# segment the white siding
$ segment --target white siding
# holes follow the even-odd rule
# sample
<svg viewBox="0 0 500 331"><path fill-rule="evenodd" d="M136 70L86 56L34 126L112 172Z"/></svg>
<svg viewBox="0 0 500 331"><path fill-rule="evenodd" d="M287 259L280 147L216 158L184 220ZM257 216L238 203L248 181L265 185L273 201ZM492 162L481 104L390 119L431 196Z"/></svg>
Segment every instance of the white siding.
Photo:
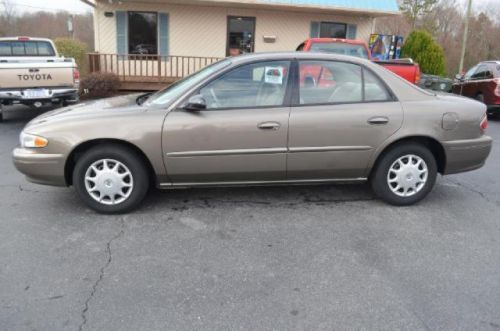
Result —
<svg viewBox="0 0 500 331"><path fill-rule="evenodd" d="M224 57L226 53L227 31L227 16L249 16L256 17L255 52L294 50L303 41L309 37L311 21L330 21L357 25L357 38L367 42L371 33L373 17L359 15L335 15L310 12L286 11L282 10L231 8L216 6L184 5L153 3L137 3L125 2L121 4L110 4L106 2L98 2L95 11L95 43L96 51L103 53L116 53L116 26L115 17L108 18L104 16L104 12L127 11L143 11L166 12L170 14L170 55L213 57ZM262 40L264 36L276 36L276 43L266 43Z"/></svg>

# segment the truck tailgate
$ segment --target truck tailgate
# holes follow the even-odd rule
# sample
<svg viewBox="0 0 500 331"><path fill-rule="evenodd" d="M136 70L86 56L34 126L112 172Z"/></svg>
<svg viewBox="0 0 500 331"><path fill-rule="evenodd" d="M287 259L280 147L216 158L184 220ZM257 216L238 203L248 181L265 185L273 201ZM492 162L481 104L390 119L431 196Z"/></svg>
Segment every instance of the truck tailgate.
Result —
<svg viewBox="0 0 500 331"><path fill-rule="evenodd" d="M45 87L73 87L74 85L73 75L74 63L70 62L38 63L0 63L0 89L38 88Z"/></svg>

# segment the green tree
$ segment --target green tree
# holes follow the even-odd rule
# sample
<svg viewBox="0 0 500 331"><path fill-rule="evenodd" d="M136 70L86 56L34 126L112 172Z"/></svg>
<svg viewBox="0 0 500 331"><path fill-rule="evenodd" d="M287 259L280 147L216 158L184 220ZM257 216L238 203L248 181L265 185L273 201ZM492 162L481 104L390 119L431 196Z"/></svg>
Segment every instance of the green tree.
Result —
<svg viewBox="0 0 500 331"><path fill-rule="evenodd" d="M59 38L54 41L59 54L66 57L70 58L74 58L81 72L85 72L87 67L87 45L84 43L74 39L66 38Z"/></svg>
<svg viewBox="0 0 500 331"><path fill-rule="evenodd" d="M423 73L444 76L446 75L446 62L444 52L441 46L434 41L430 33L422 30L416 30L411 32L405 42L402 48L402 56L411 58L419 64Z"/></svg>
<svg viewBox="0 0 500 331"><path fill-rule="evenodd" d="M428 14L431 11L438 1L439 0L402 0L400 5L400 9L407 18L413 28L415 28L417 20L424 15Z"/></svg>

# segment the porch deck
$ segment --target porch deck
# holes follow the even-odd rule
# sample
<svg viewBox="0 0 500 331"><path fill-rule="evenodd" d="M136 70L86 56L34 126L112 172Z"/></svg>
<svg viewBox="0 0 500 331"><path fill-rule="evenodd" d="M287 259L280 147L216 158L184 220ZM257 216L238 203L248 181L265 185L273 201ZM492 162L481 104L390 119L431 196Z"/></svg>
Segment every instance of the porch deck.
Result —
<svg viewBox="0 0 500 331"><path fill-rule="evenodd" d="M99 72L116 74L119 78L121 83L121 90L138 91L152 91L160 89L201 69L206 66L221 60L221 58L209 57L183 56L167 56L151 55L133 54L121 55L117 54L89 53L89 73Z"/></svg>

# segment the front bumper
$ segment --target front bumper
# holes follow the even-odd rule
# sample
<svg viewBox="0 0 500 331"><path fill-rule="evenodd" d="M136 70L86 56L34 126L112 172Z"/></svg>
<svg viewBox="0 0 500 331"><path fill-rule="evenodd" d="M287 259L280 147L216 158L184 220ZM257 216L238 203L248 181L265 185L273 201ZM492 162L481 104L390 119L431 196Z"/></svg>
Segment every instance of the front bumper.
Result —
<svg viewBox="0 0 500 331"><path fill-rule="evenodd" d="M452 174L470 171L480 168L484 165L491 151L493 141L491 137L487 136L483 136L477 139L460 140L445 142L443 144L446 156L446 165L444 174Z"/></svg>
<svg viewBox="0 0 500 331"><path fill-rule="evenodd" d="M63 154L47 154L39 153L34 149L16 148L13 152L13 162L18 171L24 174L29 181L39 184L57 186L67 186L64 174L65 158Z"/></svg>

